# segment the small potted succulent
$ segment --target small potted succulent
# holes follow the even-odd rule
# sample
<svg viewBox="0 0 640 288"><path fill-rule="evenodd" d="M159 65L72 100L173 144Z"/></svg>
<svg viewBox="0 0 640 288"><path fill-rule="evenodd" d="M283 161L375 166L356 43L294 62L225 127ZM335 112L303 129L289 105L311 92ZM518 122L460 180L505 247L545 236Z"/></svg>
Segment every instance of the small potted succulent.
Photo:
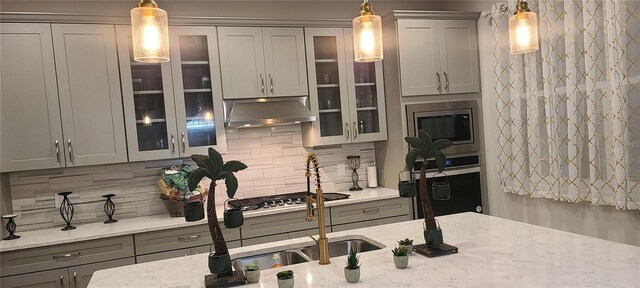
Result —
<svg viewBox="0 0 640 288"><path fill-rule="evenodd" d="M278 272L276 276L278 280L278 287L281 288L290 288L294 287L294 275L293 271L289 270Z"/></svg>
<svg viewBox="0 0 640 288"><path fill-rule="evenodd" d="M406 239L398 241L399 247L403 247L406 248L408 256L409 254L410 256L413 252L413 240L411 239L406 238Z"/></svg>
<svg viewBox="0 0 640 288"><path fill-rule="evenodd" d="M397 247L392 250L394 257L394 263L397 269L403 269L407 268L408 264L408 260L407 249L404 247Z"/></svg>
<svg viewBox="0 0 640 288"><path fill-rule="evenodd" d="M353 249L351 249L347 257L347 265L344 269L345 279L346 277L347 282L352 283L356 283L359 281L360 275L360 271L359 258L356 254L356 251Z"/></svg>
<svg viewBox="0 0 640 288"><path fill-rule="evenodd" d="M254 263L250 264L248 264L244 266L244 273L248 283L255 283L259 282L260 276L260 270L258 265Z"/></svg>

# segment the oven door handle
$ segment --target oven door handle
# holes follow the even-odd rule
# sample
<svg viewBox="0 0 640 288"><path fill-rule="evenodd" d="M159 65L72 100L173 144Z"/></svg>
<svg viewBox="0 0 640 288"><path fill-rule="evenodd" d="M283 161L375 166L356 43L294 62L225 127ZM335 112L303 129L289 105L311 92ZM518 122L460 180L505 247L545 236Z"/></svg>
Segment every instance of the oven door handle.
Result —
<svg viewBox="0 0 640 288"><path fill-rule="evenodd" d="M445 170L447 176L451 177L452 176L465 174L481 172L481 168L478 164L478 166L468 167L457 169L449 169ZM430 171L426 173L426 178L431 178L435 175L440 173L437 171ZM419 171L413 171L412 173L415 175L416 179L419 179Z"/></svg>

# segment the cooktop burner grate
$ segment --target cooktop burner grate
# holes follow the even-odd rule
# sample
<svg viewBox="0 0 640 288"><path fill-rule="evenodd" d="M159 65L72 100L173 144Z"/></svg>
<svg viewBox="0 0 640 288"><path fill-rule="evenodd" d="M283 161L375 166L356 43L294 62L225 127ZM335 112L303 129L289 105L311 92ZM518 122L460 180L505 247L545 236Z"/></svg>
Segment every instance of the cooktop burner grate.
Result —
<svg viewBox="0 0 640 288"><path fill-rule="evenodd" d="M245 211L250 210L264 209L281 206L286 206L300 204L305 204L305 198L307 194L306 192L293 192L295 193L282 194L278 195L257 197L228 201L228 205L236 209L240 208ZM345 199L351 197L347 194L337 193L324 193L325 201L329 201ZM312 195L315 199L315 195L313 192Z"/></svg>

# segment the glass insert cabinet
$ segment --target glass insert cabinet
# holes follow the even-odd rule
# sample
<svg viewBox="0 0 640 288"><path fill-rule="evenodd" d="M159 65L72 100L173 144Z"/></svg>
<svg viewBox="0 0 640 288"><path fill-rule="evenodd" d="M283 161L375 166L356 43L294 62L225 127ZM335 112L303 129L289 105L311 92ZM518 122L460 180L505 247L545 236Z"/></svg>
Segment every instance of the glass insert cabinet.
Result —
<svg viewBox="0 0 640 288"><path fill-rule="evenodd" d="M131 27L122 25L116 27L124 105L126 131L128 141L129 161L138 161L182 157L188 157L193 154L206 152L209 147L213 147L222 153L226 152L226 142L224 132L221 85L220 81L216 31L210 27L170 27L171 62L165 63L140 63L133 61L131 43Z"/></svg>
<svg viewBox="0 0 640 288"><path fill-rule="evenodd" d="M376 62L362 63L355 62L353 51L352 33L351 29L341 28L305 28L310 99L310 106L312 111L317 117L318 121L303 124L303 143L305 147L363 142L379 141L387 139L382 65L381 61Z"/></svg>

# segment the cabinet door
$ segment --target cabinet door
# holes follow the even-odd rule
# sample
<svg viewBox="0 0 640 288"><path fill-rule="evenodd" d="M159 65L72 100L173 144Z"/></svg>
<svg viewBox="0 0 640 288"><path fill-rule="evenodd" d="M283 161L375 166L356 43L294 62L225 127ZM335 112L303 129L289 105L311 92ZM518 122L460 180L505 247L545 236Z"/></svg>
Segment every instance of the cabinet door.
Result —
<svg viewBox="0 0 640 288"><path fill-rule="evenodd" d="M348 87L350 103L350 113L353 142L362 142L381 141L387 139L386 115L384 92L384 80L382 72L382 61L361 63L355 62L354 51L353 53L352 29L345 29L345 47L347 62L346 66L347 70Z"/></svg>
<svg viewBox="0 0 640 288"><path fill-rule="evenodd" d="M57 88L50 24L10 24L2 23L0 27L0 58L2 62L0 69L0 110L1 136L0 172L49 168L64 167L63 141Z"/></svg>
<svg viewBox="0 0 640 288"><path fill-rule="evenodd" d="M133 61L131 43L131 26L120 25L115 27L118 40L118 50L122 88L129 160L134 161L174 158L178 157L179 153L175 145L175 141L177 133L174 102L170 63L142 63Z"/></svg>
<svg viewBox="0 0 640 288"><path fill-rule="evenodd" d="M269 97L294 96L308 95L307 73L304 44L304 33L302 28L262 28L264 45L264 52L268 92Z"/></svg>
<svg viewBox="0 0 640 288"><path fill-rule="evenodd" d="M101 270L135 264L135 261L133 257L129 258L91 264L72 267L69 268L69 283L71 288L84 288L88 287L89 282L94 272Z"/></svg>
<svg viewBox="0 0 640 288"><path fill-rule="evenodd" d="M441 66L443 86L442 92L453 93L468 93L479 92L479 83L480 79L479 74L478 47L476 22L472 20L440 20L438 23Z"/></svg>
<svg viewBox="0 0 640 288"><path fill-rule="evenodd" d="M258 98L267 96L267 81L265 73L262 31L260 27L218 27L220 46L220 59L223 88L223 94L225 99Z"/></svg>
<svg viewBox="0 0 640 288"><path fill-rule="evenodd" d="M67 166L77 166L127 162L126 144L119 75L115 33L113 25L79 25L53 24L52 28L62 121L67 152Z"/></svg>
<svg viewBox="0 0 640 288"><path fill-rule="evenodd" d="M339 144L351 142L352 129L349 112L348 85L346 67L344 36L343 28L309 28L305 30L306 36L307 62L309 66L308 73L311 111L315 114L318 120L313 122L304 124L303 144L307 147L314 146Z"/></svg>
<svg viewBox="0 0 640 288"><path fill-rule="evenodd" d="M212 27L170 27L170 34L172 71L178 133L176 140L179 151L181 157L188 157L194 154L206 154L209 147L213 147L221 153L226 153L226 144L222 98L216 30Z"/></svg>
<svg viewBox="0 0 640 288"><path fill-rule="evenodd" d="M16 276L4 277L0 278L0 286L4 288L69 288L68 273L68 269L65 268L59 269L33 273L24 274Z"/></svg>
<svg viewBox="0 0 640 288"><path fill-rule="evenodd" d="M438 20L397 20L398 44L400 63L401 84L402 96L408 96L440 94L442 91L442 76L440 70L440 65L438 39Z"/></svg>

